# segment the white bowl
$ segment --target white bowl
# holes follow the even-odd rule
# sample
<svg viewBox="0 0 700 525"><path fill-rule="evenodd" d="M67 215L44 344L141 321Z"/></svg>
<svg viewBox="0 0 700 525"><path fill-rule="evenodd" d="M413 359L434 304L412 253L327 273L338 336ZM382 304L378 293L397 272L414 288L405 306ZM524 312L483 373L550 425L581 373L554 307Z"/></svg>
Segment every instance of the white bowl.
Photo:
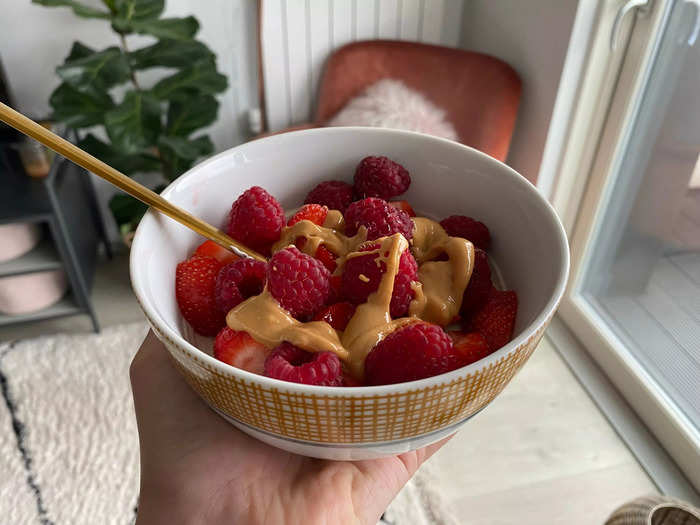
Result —
<svg viewBox="0 0 700 525"><path fill-rule="evenodd" d="M155 332L165 344L188 383L216 411L240 429L268 443L293 452L328 459L364 459L405 452L432 443L452 433L496 397L533 352L565 291L570 257L565 232L552 207L529 182L506 165L482 153L458 143L417 133L375 128L321 128L272 136L227 150L190 170L167 188L162 195L212 224L222 225L233 201L252 184L264 187L288 209L299 206L310 189L321 180L340 179L351 182L356 164L366 155L385 155L407 167L413 181L405 197L419 213L435 217L463 214L483 220L492 233L491 255L509 287L517 291L520 302L513 341L489 356L453 372L418 381L384 386L347 388L301 385L259 376L222 363L207 353L211 342L195 337L179 313L174 294L175 267L203 240L198 235L166 217L150 210L138 226L131 252L132 286Z"/></svg>

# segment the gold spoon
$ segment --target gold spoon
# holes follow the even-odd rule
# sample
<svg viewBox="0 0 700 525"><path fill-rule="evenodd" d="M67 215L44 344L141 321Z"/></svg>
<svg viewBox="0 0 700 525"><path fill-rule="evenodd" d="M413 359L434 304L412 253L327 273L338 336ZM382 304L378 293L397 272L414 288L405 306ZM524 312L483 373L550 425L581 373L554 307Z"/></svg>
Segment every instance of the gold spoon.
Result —
<svg viewBox="0 0 700 525"><path fill-rule="evenodd" d="M265 257L228 236L225 233L170 202L146 187L140 184L66 140L6 105L0 102L0 120L41 143L80 166L104 179L132 196L196 232L238 255L262 261L267 261Z"/></svg>

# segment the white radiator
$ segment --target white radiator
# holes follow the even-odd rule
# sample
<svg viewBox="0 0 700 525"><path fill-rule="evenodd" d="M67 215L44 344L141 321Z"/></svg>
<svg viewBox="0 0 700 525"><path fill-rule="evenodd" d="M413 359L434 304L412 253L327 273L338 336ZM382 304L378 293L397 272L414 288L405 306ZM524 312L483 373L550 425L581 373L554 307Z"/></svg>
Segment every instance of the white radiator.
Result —
<svg viewBox="0 0 700 525"><path fill-rule="evenodd" d="M310 119L323 64L332 51L349 42L374 39L394 39L456 46L459 41L464 0L262 0L261 28L262 60L267 123L270 131L278 130L290 125L304 122Z"/></svg>

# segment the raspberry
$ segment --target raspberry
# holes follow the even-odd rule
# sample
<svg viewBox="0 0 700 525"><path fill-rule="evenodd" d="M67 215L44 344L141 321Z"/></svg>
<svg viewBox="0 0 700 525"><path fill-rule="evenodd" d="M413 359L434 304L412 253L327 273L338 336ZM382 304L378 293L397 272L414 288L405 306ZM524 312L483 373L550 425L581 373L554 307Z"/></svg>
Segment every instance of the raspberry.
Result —
<svg viewBox="0 0 700 525"><path fill-rule="evenodd" d="M215 284L217 275L221 267L221 263L217 259L207 256L194 256L188 260L179 263L176 268L175 287L176 298L181 314L197 333L207 336L215 336L219 330L225 323L224 316L216 304L215 295Z"/></svg>
<svg viewBox="0 0 700 525"><path fill-rule="evenodd" d="M278 201L264 189L258 186L253 186L242 194L234 203L230 212L227 233L232 237L247 246L264 254L269 254L271 245L280 238L281 231L285 223L284 211Z"/></svg>
<svg viewBox="0 0 700 525"><path fill-rule="evenodd" d="M441 221L440 224L450 236L460 237L471 241L475 246L484 250L488 249L491 240L490 233L485 224L467 216L453 215Z"/></svg>
<svg viewBox="0 0 700 525"><path fill-rule="evenodd" d="M491 273L486 252L477 248L475 251L474 266L472 274L464 293L460 311L463 317L467 317L482 307L488 298L492 287L491 277Z"/></svg>
<svg viewBox="0 0 700 525"><path fill-rule="evenodd" d="M376 291L379 286L382 277L386 270L386 263L381 260L379 266L376 261L380 254L376 253L351 257L347 259L342 277L342 294L350 301L356 304L364 303L372 292ZM391 316L395 318L407 315L409 304L414 297L414 292L411 287L411 282L417 280L418 267L416 262L409 250L405 250L400 256L398 273L395 278L390 307ZM359 251L367 251L376 250L380 247L380 243L367 243L361 247Z"/></svg>
<svg viewBox="0 0 700 525"><path fill-rule="evenodd" d="M408 188L411 182L411 179L407 170L399 164L385 157L376 157L370 156L363 159L357 166L354 177L354 186L356 195L363 197L378 197L386 200L404 193Z"/></svg>
<svg viewBox="0 0 700 525"><path fill-rule="evenodd" d="M353 187L349 184L345 182L336 180L322 182L309 192L305 200L305 204L318 204L327 206L330 209L338 210L344 214L347 207L353 200Z"/></svg>
<svg viewBox="0 0 700 525"><path fill-rule="evenodd" d="M316 314L314 318L315 321L326 321L330 326L336 330L341 331L345 330L351 318L355 314L356 307L354 304L347 302L341 302L330 305L325 309Z"/></svg>
<svg viewBox="0 0 700 525"><path fill-rule="evenodd" d="M295 247L289 247L276 253L270 260L268 266L268 288L271 294L293 317L302 320L310 317L325 304L330 294L330 272L320 261L301 252Z"/></svg>
<svg viewBox="0 0 700 525"><path fill-rule="evenodd" d="M518 302L516 293L512 291L502 291L492 288L489 296L485 304L474 316L468 324L468 328L483 335L491 351L495 351L509 342L512 338L517 312Z"/></svg>
<svg viewBox="0 0 700 525"><path fill-rule="evenodd" d="M216 280L215 291L216 302L222 313L226 314L234 307L247 298L262 293L266 280L267 264L261 261L250 259L240 259L226 265L219 272Z"/></svg>
<svg viewBox="0 0 700 525"><path fill-rule="evenodd" d="M265 360L264 369L264 375L274 378L297 383L325 386L341 386L343 378L341 364L339 359L333 352L320 352L316 353L308 352L287 342L283 342L273 350Z"/></svg>
<svg viewBox="0 0 700 525"><path fill-rule="evenodd" d="M370 197L350 204L345 212L346 228L346 235L350 236L355 235L359 227L363 224L367 229L367 239L371 240L397 233L402 233L407 240L412 240L414 225L409 215L402 210L396 209L382 199Z"/></svg>
<svg viewBox="0 0 700 525"><path fill-rule="evenodd" d="M330 294L328 299L326 303L331 304L343 301L342 288L342 275L331 275L330 280Z"/></svg>
<svg viewBox="0 0 700 525"><path fill-rule="evenodd" d="M317 204L304 204L294 216L289 219L287 226L292 226L302 220L308 220L320 226L324 224L328 211L328 207Z"/></svg>
<svg viewBox="0 0 700 525"><path fill-rule="evenodd" d="M459 366L460 362L454 351L452 340L440 326L418 321L412 324L398 329L390 334L376 345L370 352L365 361L365 378L368 385L390 384L422 379L453 370Z"/></svg>

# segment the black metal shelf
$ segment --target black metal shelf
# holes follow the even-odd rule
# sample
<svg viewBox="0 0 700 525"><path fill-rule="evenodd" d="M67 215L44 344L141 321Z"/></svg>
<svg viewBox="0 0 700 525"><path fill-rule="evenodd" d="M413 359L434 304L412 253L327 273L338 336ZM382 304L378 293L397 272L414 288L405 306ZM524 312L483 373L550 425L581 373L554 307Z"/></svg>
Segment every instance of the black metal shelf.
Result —
<svg viewBox="0 0 700 525"><path fill-rule="evenodd" d="M46 231L43 239L32 251L18 258L0 264L0 278L49 270L64 269L68 280L70 290L59 302L42 310L23 315L0 315L0 326L17 323L28 322L83 313L90 315L95 331L100 330L90 297L90 291L97 261L98 245L101 241L105 243L107 254L111 255L102 220L98 210L94 188L86 171L58 155L54 157L48 176L41 179L34 179L26 175L16 155L9 155L0 148L0 224L15 223L40 223Z"/></svg>

